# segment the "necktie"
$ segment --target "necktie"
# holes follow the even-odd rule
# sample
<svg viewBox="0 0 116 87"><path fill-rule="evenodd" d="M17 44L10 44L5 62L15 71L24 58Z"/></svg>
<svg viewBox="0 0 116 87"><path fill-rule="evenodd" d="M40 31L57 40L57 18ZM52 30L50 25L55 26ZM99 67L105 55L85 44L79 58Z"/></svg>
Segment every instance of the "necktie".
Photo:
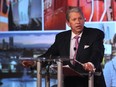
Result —
<svg viewBox="0 0 116 87"><path fill-rule="evenodd" d="M75 36L74 39L76 39L75 42L74 51L75 51L73 59L73 64L75 64L76 56L78 48L78 42L79 36Z"/></svg>

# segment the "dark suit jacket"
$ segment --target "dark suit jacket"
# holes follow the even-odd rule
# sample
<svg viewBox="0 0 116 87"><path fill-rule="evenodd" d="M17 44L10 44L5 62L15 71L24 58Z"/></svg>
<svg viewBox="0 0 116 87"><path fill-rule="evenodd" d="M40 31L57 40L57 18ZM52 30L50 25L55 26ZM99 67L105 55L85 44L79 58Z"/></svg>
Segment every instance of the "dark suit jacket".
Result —
<svg viewBox="0 0 116 87"><path fill-rule="evenodd" d="M102 72L102 68L100 64L101 64L104 54L104 48L103 44L104 34L101 30L90 28L88 28L84 27L83 33L81 38L80 41L77 53L77 55L76 59L81 62L83 63L87 62L91 62L93 63L95 67L97 72ZM60 56L60 58L69 58L70 52L70 44L71 34L71 30L63 32L62 32L56 35L56 38L54 43L43 56L49 57L50 55L55 56L54 59L56 56ZM64 64L68 64L74 69L81 73L86 72L81 65L77 64L74 66L72 66L70 62L64 62ZM102 74L100 77L99 75L99 80L97 77L97 81L96 79L95 83L99 84L99 85L95 87L105 87L105 84L104 79ZM103 86L100 86L101 85Z"/></svg>

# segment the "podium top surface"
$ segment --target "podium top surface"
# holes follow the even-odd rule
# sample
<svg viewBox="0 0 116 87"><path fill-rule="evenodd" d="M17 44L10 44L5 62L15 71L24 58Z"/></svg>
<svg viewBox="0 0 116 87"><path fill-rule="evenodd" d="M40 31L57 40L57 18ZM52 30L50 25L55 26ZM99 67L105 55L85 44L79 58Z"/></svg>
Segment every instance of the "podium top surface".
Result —
<svg viewBox="0 0 116 87"><path fill-rule="evenodd" d="M72 61L74 59L66 58L57 58L59 57L51 59L43 57L38 58L28 57L22 57L18 59L22 61L24 60L28 60L40 62L46 62L44 61L51 62L56 62L61 61L59 62L68 61ZM66 72L71 71L72 73L72 70L74 75L79 75L79 74L81 75L88 75L90 73L85 73L80 74L80 73L75 71L75 70L72 69L67 67L62 67ZM94 72L94 75L99 76L101 75L101 72ZM67 74L72 74L70 72ZM78 73L78 74L77 74L77 73Z"/></svg>
<svg viewBox="0 0 116 87"><path fill-rule="evenodd" d="M49 62L52 61L50 62L55 61L72 61L74 59L66 58L55 58L55 57L51 59L49 58L41 57L37 58L29 57L22 57L18 59L21 60L27 60L38 61L42 62L40 61L47 61Z"/></svg>

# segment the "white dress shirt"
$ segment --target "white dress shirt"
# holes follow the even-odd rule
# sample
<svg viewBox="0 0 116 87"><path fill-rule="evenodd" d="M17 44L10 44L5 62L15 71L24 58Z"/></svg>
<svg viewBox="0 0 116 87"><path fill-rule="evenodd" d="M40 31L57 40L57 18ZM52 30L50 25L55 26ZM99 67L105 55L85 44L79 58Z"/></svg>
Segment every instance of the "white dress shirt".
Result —
<svg viewBox="0 0 116 87"><path fill-rule="evenodd" d="M71 34L70 47L70 59L73 59L75 52L74 47L75 49L75 43L76 39L73 37L77 36L77 35L72 32ZM78 40L79 43L82 35L82 33L79 35L78 35L80 38Z"/></svg>

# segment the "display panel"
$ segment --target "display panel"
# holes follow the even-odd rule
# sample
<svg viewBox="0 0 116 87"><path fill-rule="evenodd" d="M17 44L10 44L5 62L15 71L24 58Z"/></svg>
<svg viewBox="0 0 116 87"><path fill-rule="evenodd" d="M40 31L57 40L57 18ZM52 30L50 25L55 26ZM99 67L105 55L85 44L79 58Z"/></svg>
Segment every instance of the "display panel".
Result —
<svg viewBox="0 0 116 87"><path fill-rule="evenodd" d="M0 72L8 73L11 72L16 72L23 69L21 68L16 64L20 64L18 61L20 57L31 57L36 58L40 55L44 53L51 45L54 41L55 35L60 32L67 30L70 30L70 27L67 26L66 21L65 15L67 8L69 8L72 6L77 6L81 7L82 10L86 19L86 22L84 26L97 28L103 31L104 31L105 35L104 42L105 51L103 63L104 67L105 63L113 58L113 56L116 56L116 5L116 0L0 0L0 52ZM5 65L2 64L7 64ZM14 65L12 66L9 65Z"/></svg>
<svg viewBox="0 0 116 87"><path fill-rule="evenodd" d="M5 71L10 72L8 71L15 72L19 71L20 68L15 68L20 64L21 66L21 61L19 60L23 57L36 58L44 53L45 53L45 52L51 45L54 42L55 36L58 32L40 32L38 33L5 33L0 34L0 52L1 50L0 55L0 61L2 68L1 66L0 71L5 72ZM22 71L21 69L20 71Z"/></svg>
<svg viewBox="0 0 116 87"><path fill-rule="evenodd" d="M42 1L40 0L1 0L0 3L1 1L0 5L1 3L0 7L1 5L0 10L0 31L27 31L42 30L42 19L43 21L42 16Z"/></svg>
<svg viewBox="0 0 116 87"><path fill-rule="evenodd" d="M116 1L114 0L72 0L74 1L70 0L0 0L0 31L40 31L57 30L67 30L66 24L66 20L65 15L67 8L69 8L72 6L77 6L81 8L84 14L87 23L88 22L103 22L116 21L116 10L114 9L116 5Z"/></svg>

